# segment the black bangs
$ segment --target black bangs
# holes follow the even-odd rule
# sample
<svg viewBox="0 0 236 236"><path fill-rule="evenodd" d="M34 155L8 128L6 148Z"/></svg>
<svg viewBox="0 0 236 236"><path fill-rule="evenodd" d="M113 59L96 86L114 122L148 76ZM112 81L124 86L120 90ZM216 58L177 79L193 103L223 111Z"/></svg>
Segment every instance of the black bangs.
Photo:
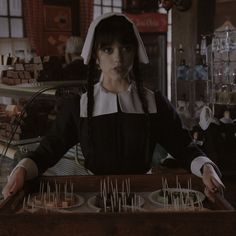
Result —
<svg viewBox="0 0 236 236"><path fill-rule="evenodd" d="M108 18L101 21L97 26L95 32L95 37L94 47L95 51L99 48L103 47L103 46L112 44L115 41L121 44L127 45L133 45L136 49L138 48L138 44L136 36L134 32L132 23L129 22L125 17L121 16L113 16Z"/></svg>

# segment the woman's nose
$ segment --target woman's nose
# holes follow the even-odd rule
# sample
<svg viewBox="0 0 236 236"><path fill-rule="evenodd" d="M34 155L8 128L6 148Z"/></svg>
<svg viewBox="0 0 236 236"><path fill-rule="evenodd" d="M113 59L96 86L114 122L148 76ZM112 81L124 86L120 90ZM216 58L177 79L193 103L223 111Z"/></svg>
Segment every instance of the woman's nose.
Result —
<svg viewBox="0 0 236 236"><path fill-rule="evenodd" d="M122 50L118 48L114 50L114 59L115 61L120 62L124 59L123 58Z"/></svg>

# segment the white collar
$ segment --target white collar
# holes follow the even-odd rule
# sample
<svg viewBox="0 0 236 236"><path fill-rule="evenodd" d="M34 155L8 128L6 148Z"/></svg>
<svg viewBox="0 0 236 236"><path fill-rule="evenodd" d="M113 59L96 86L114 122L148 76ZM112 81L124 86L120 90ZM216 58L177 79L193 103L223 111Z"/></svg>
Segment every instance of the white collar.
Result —
<svg viewBox="0 0 236 236"><path fill-rule="evenodd" d="M231 118L227 118L223 117L219 120L223 123L226 124L233 124L233 120Z"/></svg>
<svg viewBox="0 0 236 236"><path fill-rule="evenodd" d="M219 124L218 120L214 117L212 112L210 108L208 106L204 106L200 114L200 119L199 124L202 129L205 130L208 128L211 123L213 123L219 125Z"/></svg>
<svg viewBox="0 0 236 236"><path fill-rule="evenodd" d="M142 114L144 113L142 107L137 91L136 87L135 82L132 82L127 90L117 94L110 92L104 88L99 81L94 87L94 102L93 117L107 114L118 113L118 105L119 105L121 111L125 113ZM149 113L156 113L157 111L154 93L146 88L146 96L148 104L149 109ZM85 93L81 96L80 105L80 117L87 117L87 93ZM117 105L117 99L119 102Z"/></svg>
<svg viewBox="0 0 236 236"><path fill-rule="evenodd" d="M135 83L130 80L130 78L128 78L129 85L127 90L122 92L131 92L132 87L135 86L136 89L136 87ZM101 87L104 91L105 92L109 92L110 93L110 91L109 91L105 88L104 88L102 84L104 79L104 77L103 73L101 73L99 81Z"/></svg>

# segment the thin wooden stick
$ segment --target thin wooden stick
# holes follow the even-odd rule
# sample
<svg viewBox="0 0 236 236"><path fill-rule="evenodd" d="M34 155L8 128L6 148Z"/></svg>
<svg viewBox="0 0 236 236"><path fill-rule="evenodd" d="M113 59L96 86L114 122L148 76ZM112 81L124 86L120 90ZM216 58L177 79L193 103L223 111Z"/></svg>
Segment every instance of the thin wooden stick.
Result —
<svg viewBox="0 0 236 236"><path fill-rule="evenodd" d="M110 191L109 192L109 187L110 183L109 176L107 178L107 189L108 195Z"/></svg>
<svg viewBox="0 0 236 236"><path fill-rule="evenodd" d="M114 188L112 180L110 183L111 187L111 193L115 192L114 191Z"/></svg>
<svg viewBox="0 0 236 236"><path fill-rule="evenodd" d="M119 197L118 208L118 212L121 212L121 199Z"/></svg>
<svg viewBox="0 0 236 236"><path fill-rule="evenodd" d="M25 204L26 198L24 197L23 201L23 205L22 209L25 210Z"/></svg>
<svg viewBox="0 0 236 236"><path fill-rule="evenodd" d="M104 196L107 198L106 183L105 178L104 180L103 183L104 181L103 186Z"/></svg>
<svg viewBox="0 0 236 236"><path fill-rule="evenodd" d="M102 180L100 180L100 193L101 199L103 196L103 191Z"/></svg>
<svg viewBox="0 0 236 236"><path fill-rule="evenodd" d="M114 212L114 208L115 200L112 196L111 194L111 208L112 212Z"/></svg>
<svg viewBox="0 0 236 236"><path fill-rule="evenodd" d="M166 177L165 179L165 186L167 190L168 188L168 183Z"/></svg>
<svg viewBox="0 0 236 236"><path fill-rule="evenodd" d="M178 188L179 184L178 179L178 175L176 175L176 188Z"/></svg>
<svg viewBox="0 0 236 236"><path fill-rule="evenodd" d="M104 212L106 212L106 196L103 196L104 206Z"/></svg>

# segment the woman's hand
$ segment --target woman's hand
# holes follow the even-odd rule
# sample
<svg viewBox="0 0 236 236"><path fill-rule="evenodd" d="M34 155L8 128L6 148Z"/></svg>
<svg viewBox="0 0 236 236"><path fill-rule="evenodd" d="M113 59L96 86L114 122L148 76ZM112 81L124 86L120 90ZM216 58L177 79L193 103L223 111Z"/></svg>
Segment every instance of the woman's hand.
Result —
<svg viewBox="0 0 236 236"><path fill-rule="evenodd" d="M205 164L203 167L203 177L202 175L203 182L205 185L206 186L205 191L206 196L212 201L214 202L214 193L219 192L224 186L224 185L221 181L214 168L211 164Z"/></svg>
<svg viewBox="0 0 236 236"><path fill-rule="evenodd" d="M13 195L21 189L22 189L25 181L26 175L26 170L22 167L18 167L8 179L8 181L4 188L3 187L2 193L5 199L10 196Z"/></svg>

